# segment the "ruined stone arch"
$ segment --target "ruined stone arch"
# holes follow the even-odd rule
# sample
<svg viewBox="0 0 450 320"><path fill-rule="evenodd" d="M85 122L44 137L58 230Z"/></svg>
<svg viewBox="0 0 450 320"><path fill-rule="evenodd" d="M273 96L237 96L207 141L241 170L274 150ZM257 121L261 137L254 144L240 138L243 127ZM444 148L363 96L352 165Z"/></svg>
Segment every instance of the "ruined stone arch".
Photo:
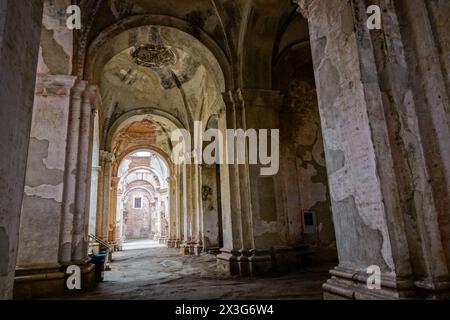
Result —
<svg viewBox="0 0 450 320"><path fill-rule="evenodd" d="M268 1L258 0L249 2L244 12L245 12L244 22L241 27L238 50L239 62L239 86L242 88L251 88L268 90L272 89L272 67L274 48L277 38L279 30L284 21L284 17L283 13L292 5L289 0L280 5L280 1L274 0ZM250 42L252 46L247 46Z"/></svg>
<svg viewBox="0 0 450 320"><path fill-rule="evenodd" d="M169 175L173 173L174 169L174 166L172 161L171 160L169 155L159 148L155 146L139 145L138 146L134 146L121 153L117 158L116 161L119 165L125 157L139 151L149 151L154 153L161 157L161 158L164 162L164 163L167 167ZM117 173L117 169L116 168L113 172Z"/></svg>
<svg viewBox="0 0 450 320"><path fill-rule="evenodd" d="M128 112L122 115L116 120L114 122L109 129L104 141L104 146L105 150L111 151L112 143L115 135L128 124L133 122L137 122L148 117L153 117L167 123L167 124L172 130L177 129L181 129L186 128L187 124L183 124L181 121L171 114L164 110L157 108L146 108L142 109L135 109ZM166 157L166 161L169 157L169 155L161 150L157 151L157 152ZM144 150L147 146L143 146ZM153 148L157 148L156 146L152 146Z"/></svg>
<svg viewBox="0 0 450 320"><path fill-rule="evenodd" d="M92 83L99 83L102 90L103 104L100 114L102 116L103 134L106 140L110 139L109 132L115 130L113 125L132 115L141 113L143 109L150 114L163 112L169 118L175 122L179 128L184 127L192 129L194 120L200 120L205 110L214 109L221 105L221 95L232 82L229 60L220 47L208 34L178 18L167 16L148 14L128 17L111 25L98 34L89 46L85 54L86 58L85 67L83 73L85 78ZM149 95L156 97L152 108L144 107L142 92L133 87L136 94L135 103L131 103L124 106L122 101L120 109L114 92L108 87L113 84L108 82L113 80L110 75L112 67L117 73L120 67L114 67L123 61L128 51L136 45L147 44L152 33L156 32L163 44L175 48L181 64L181 70L186 60L195 59L196 70L194 76L198 73L197 69L201 67L207 78L200 80L206 82L200 86L209 94L203 94L197 93L198 97L191 98L194 92L190 85L191 77L184 81L184 76L176 74L172 67L156 72L161 78L159 72L166 73L169 79L161 79L161 84L168 85L162 81L174 82L170 86L170 91L167 87L161 88L154 86L156 93ZM158 101L166 99L170 96L171 104L164 103L165 106L158 105ZM141 85L145 87L145 82L139 81ZM103 148L107 149L108 141ZM129 66L133 69L133 61Z"/></svg>
<svg viewBox="0 0 450 320"><path fill-rule="evenodd" d="M129 193L131 193L133 190L140 189L144 190L153 197L154 197L155 193L155 190L153 189L148 188L148 186L141 186L137 187L133 187L129 189L124 193L124 197L127 197Z"/></svg>
<svg viewBox="0 0 450 320"><path fill-rule="evenodd" d="M122 177L121 176L121 180L120 184L122 184L125 189L131 184L137 181L143 181L147 182L154 187L155 191L158 191L160 188L160 180L155 174L155 173L150 170L148 171L150 172L144 173L128 172L127 174ZM155 176L157 177L155 180Z"/></svg>
<svg viewBox="0 0 450 320"><path fill-rule="evenodd" d="M86 56L86 61L82 73L87 80L94 82L96 78L95 73L97 62L99 58L98 53L103 46L122 33L132 29L147 26L162 26L176 29L189 35L195 38L211 52L217 60L223 74L223 78L224 88L233 88L233 75L229 57L224 52L220 46L204 31L179 18L165 15L155 15L147 14L128 17L121 20L103 30L89 46L85 53L81 52L81 56ZM123 45L120 50L115 50L115 54L127 48ZM109 59L113 56L110 51Z"/></svg>

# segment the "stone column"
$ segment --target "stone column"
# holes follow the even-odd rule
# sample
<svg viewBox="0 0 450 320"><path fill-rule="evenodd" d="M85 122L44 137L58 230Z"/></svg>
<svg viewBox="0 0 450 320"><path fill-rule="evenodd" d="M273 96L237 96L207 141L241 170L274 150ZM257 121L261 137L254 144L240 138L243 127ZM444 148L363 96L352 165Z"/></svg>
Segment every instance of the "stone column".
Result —
<svg viewBox="0 0 450 320"><path fill-rule="evenodd" d="M169 187L168 201L169 203L169 226L168 247L175 248L175 243L177 239L177 205L178 207L177 200L177 180L175 176L170 176L167 180Z"/></svg>
<svg viewBox="0 0 450 320"><path fill-rule="evenodd" d="M339 266L331 271L332 277L324 286L326 298L349 298L353 299L423 297L448 296L449 282L448 245L443 241L449 234L444 222L448 220L448 186L444 187L441 178L448 175L449 127L444 122L449 105L444 93L445 84L438 64L430 62L440 60L434 49L433 35L424 1L394 1L384 1L382 11L383 25L380 31L369 31L366 26L366 2L361 0L325 2L298 0L301 13L308 18L318 94L339 258ZM381 290L369 290L366 283L368 266L378 266L381 271Z"/></svg>
<svg viewBox="0 0 450 320"><path fill-rule="evenodd" d="M30 293L33 297L42 294L38 288L42 287L44 292L60 293L64 292L64 274L60 269L60 241L62 221L64 178L65 170L68 128L71 97L71 90L75 83L76 77L64 75L44 75L37 78L36 91L30 140L23 201L15 285L15 296L24 298Z"/></svg>
<svg viewBox="0 0 450 320"><path fill-rule="evenodd" d="M2 0L0 5L0 84L0 133L2 137L0 144L0 149L2 156L0 167L0 189L3 195L0 199L0 258L0 299L12 299L18 241L19 222L25 178L25 172L31 124L36 71L38 56L42 15L42 1L26 1Z"/></svg>
<svg viewBox="0 0 450 320"><path fill-rule="evenodd" d="M121 190L118 187L117 196L117 203L118 209L116 213L115 226L114 230L115 242L115 250L120 251L122 251L123 245L123 213L124 207L123 209L124 196Z"/></svg>
<svg viewBox="0 0 450 320"><path fill-rule="evenodd" d="M72 243L74 223L76 188L78 161L79 133L80 127L81 105L81 97L87 85L87 81L78 81L72 89L69 116L69 123L67 137L68 144L66 151L66 160L65 169L63 202L62 217L62 226L60 244L60 261L69 263L72 258Z"/></svg>
<svg viewBox="0 0 450 320"><path fill-rule="evenodd" d="M98 236L107 242L108 238L109 214L110 199L111 183L111 164L114 158L114 154L110 152L106 151L100 151L100 155L101 171L99 185L98 203L97 212L97 226L96 231Z"/></svg>
<svg viewBox="0 0 450 320"><path fill-rule="evenodd" d="M98 190L99 175L101 167L100 166L100 152L99 148L100 142L99 113L97 108L93 112L93 120L94 122L92 128L92 144L91 148L92 152L92 160L91 175L90 184L89 207L89 222L88 233L95 235L96 227L97 212Z"/></svg>
<svg viewBox="0 0 450 320"><path fill-rule="evenodd" d="M218 268L233 275L240 273L238 260L243 243L242 238L241 210L240 199L239 166L232 164L222 164L220 168L222 200L223 239L224 245L221 249L221 253L217 256L217 264ZM226 105L225 112L220 113L219 120L219 129L224 136L225 141L229 142L226 136L226 131L228 128L232 129L238 126L236 115L235 96L232 92L226 92L223 96Z"/></svg>
<svg viewBox="0 0 450 320"><path fill-rule="evenodd" d="M114 247L116 247L116 240L117 242L116 233L117 210L118 192L118 187L119 179L116 175L111 178L110 208L109 215L108 238L109 240Z"/></svg>
<svg viewBox="0 0 450 320"><path fill-rule="evenodd" d="M98 191L99 185L98 185L101 168L100 166L94 166L93 168L92 166L91 186L90 207L89 222L89 226L88 230L90 234L96 234L97 209L98 193Z"/></svg>
<svg viewBox="0 0 450 320"><path fill-rule="evenodd" d="M188 192L191 188L189 173L189 166L185 164L181 164L181 177L182 181L181 198L181 204L180 211L182 216L181 223L180 227L182 228L182 242L180 245L182 255L183 254L191 254L192 235L191 233L192 227L191 229L192 222L190 201L189 199L190 195Z"/></svg>
<svg viewBox="0 0 450 320"><path fill-rule="evenodd" d="M177 181L176 190L176 199L177 197L176 204L176 233L175 248L180 248L182 242L183 236L183 214L182 207L183 203L182 199L183 195L183 189L182 187L183 183L181 171L181 166L177 166L176 168L177 172L176 181Z"/></svg>
<svg viewBox="0 0 450 320"><path fill-rule="evenodd" d="M90 155L92 154L90 149L91 127L93 116L94 103L98 93L96 86L88 86L83 94L80 119L80 126L78 152L77 182L76 187L75 215L74 220L74 230L72 244L72 261L86 261L87 257L88 243L87 227L89 219L88 201L90 174L90 166L92 162Z"/></svg>
<svg viewBox="0 0 450 320"><path fill-rule="evenodd" d="M235 135L234 164L228 166L230 170L230 184L229 189L233 189L232 200L234 207L231 211L231 215L240 218L240 225L235 233L240 234L241 248L234 247L240 274L251 274L271 272L275 263L285 264L284 254L287 244L286 238L287 230L286 219L284 211L279 178L277 174L269 176L262 176L260 170L263 166L249 163L249 157L247 153L245 164L238 164L238 149L244 149L243 145L239 145ZM279 92L267 90L239 90L235 92L230 92L226 98L227 117L231 120L228 129L255 130L259 142L260 140L259 129L267 129L270 136L270 129L278 129L279 110L282 100ZM218 255L219 262L223 261L223 255ZM224 232L224 244L226 236Z"/></svg>
<svg viewBox="0 0 450 320"><path fill-rule="evenodd" d="M194 177L193 178L193 188L192 193L193 193L192 197L193 205L193 214L195 217L195 233L193 234L195 238L194 251L194 255L200 255L203 251L204 246L203 243L203 211L201 207L202 205L201 196L202 198L201 191L201 169L200 165L194 165L192 169Z"/></svg>

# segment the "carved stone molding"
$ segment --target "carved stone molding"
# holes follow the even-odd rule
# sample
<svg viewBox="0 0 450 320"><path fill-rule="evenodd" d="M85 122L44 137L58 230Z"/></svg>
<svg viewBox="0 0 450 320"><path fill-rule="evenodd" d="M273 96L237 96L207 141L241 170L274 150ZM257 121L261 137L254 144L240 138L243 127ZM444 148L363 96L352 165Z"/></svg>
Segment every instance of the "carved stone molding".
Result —
<svg viewBox="0 0 450 320"><path fill-rule="evenodd" d="M283 97L279 91L272 90L254 89L239 89L235 91L229 91L223 94L223 98L227 108L231 106L237 107L242 104L248 107L261 107L279 109L282 103Z"/></svg>
<svg viewBox="0 0 450 320"><path fill-rule="evenodd" d="M75 76L65 75L43 75L41 74L37 76L35 94L43 96L70 96L71 90L74 86L77 78Z"/></svg>
<svg viewBox="0 0 450 320"><path fill-rule="evenodd" d="M94 104L96 100L99 96L99 91L97 86L95 85L89 85L86 89L83 94L83 101L84 103L88 103L92 105L94 105Z"/></svg>
<svg viewBox="0 0 450 320"><path fill-rule="evenodd" d="M114 153L106 151L101 150L100 153L100 158L102 162L112 162L114 159L115 158Z"/></svg>
<svg viewBox="0 0 450 320"><path fill-rule="evenodd" d="M237 93L240 99L245 102L247 106L265 107L278 108L282 103L283 97L279 91L270 90L254 89L238 89Z"/></svg>
<svg viewBox="0 0 450 320"><path fill-rule="evenodd" d="M81 99L81 97L83 94L88 84L87 81L81 80L77 80L71 91L72 98L77 99Z"/></svg>

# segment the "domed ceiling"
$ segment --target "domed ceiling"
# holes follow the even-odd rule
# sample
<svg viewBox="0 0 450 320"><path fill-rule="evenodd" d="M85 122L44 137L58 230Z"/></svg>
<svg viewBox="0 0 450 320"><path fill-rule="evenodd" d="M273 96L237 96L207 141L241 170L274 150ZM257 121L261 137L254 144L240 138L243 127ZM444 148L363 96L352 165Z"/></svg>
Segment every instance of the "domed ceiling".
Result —
<svg viewBox="0 0 450 320"><path fill-rule="evenodd" d="M170 113L184 123L191 123L193 119L200 117L203 110L213 105L219 98L222 91L222 80L220 68L208 50L200 45L193 45L187 50L188 45L195 42L192 37L178 30L166 27L150 26L131 31L127 36L129 42L135 43L113 56L106 64L101 72L100 85L104 105L107 109L105 113L111 117L113 121L130 110L148 108L160 109ZM123 39L117 41L123 42Z"/></svg>

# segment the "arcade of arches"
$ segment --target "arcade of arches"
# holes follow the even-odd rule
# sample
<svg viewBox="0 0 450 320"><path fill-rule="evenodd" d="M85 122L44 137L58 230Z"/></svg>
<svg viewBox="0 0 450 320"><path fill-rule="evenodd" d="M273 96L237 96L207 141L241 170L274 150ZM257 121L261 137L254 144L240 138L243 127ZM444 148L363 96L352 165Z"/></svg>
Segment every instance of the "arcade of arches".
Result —
<svg viewBox="0 0 450 320"><path fill-rule="evenodd" d="M445 0L232 0L77 0L28 1L0 0L0 152L0 298L31 298L65 294L65 267L78 264L82 271L82 290L93 289L94 267L88 255L93 249L93 237L113 247L112 260L130 240L151 240L167 247L174 256L197 258L197 265L213 262L221 276L258 279L258 274L288 274L306 268L312 273L332 263L330 275L323 279L323 297L328 298L364 299L449 298L450 286L450 57L450 3ZM280 129L280 170L275 176L260 176L260 165L173 163L171 156L174 146L170 134L178 128L194 133L194 121L201 121L203 129ZM82 9L82 30L71 30L66 27L66 8L75 1ZM366 8L374 2L382 6L382 30L368 30ZM370 290L366 283L368 266L378 266L381 271L381 290ZM307 276L285 283L300 288Z"/></svg>

